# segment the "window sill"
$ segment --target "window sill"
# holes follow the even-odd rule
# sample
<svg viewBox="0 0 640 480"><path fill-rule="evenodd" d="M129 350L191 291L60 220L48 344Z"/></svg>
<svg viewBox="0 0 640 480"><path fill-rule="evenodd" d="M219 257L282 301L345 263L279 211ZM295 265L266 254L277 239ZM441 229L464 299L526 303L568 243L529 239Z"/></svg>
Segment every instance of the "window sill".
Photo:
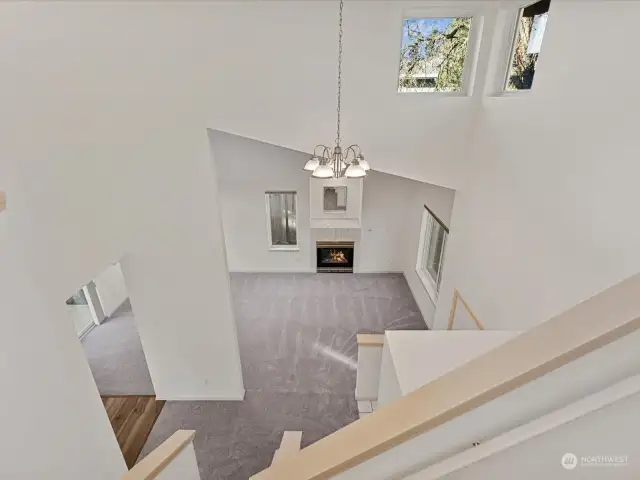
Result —
<svg viewBox="0 0 640 480"><path fill-rule="evenodd" d="M417 91L403 90L405 91L398 90L395 94L405 96L406 95L410 96L415 95L422 96L430 96L434 98L467 98L471 96L468 93L463 91L459 92L445 92L427 91L423 91L415 90Z"/></svg>
<svg viewBox="0 0 640 480"><path fill-rule="evenodd" d="M272 251L279 252L277 251L288 252L295 252L300 250L298 246L270 246L268 251Z"/></svg>
<svg viewBox="0 0 640 480"><path fill-rule="evenodd" d="M497 93L488 96L488 98L515 98L528 95L531 93L531 89L527 90L507 90Z"/></svg>
<svg viewBox="0 0 640 480"><path fill-rule="evenodd" d="M416 273L421 281L424 288L434 304L435 305L437 304L438 296L438 292L432 280L420 270L416 268Z"/></svg>

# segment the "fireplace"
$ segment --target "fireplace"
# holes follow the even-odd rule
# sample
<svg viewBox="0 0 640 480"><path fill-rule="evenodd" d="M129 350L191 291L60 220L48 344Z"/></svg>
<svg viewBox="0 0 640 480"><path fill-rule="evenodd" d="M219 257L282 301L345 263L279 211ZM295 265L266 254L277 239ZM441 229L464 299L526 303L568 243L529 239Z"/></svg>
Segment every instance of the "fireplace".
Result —
<svg viewBox="0 0 640 480"><path fill-rule="evenodd" d="M354 264L354 242L340 241L323 241L317 243L317 272L325 272L352 273Z"/></svg>

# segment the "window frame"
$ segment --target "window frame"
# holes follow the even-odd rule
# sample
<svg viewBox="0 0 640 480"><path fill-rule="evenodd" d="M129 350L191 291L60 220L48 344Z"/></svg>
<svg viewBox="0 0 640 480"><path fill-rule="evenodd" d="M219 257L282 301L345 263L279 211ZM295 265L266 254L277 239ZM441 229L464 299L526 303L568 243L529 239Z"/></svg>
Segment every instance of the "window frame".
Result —
<svg viewBox="0 0 640 480"><path fill-rule="evenodd" d="M348 194L349 190L347 185L323 185L322 189L323 199L323 214L328 215L336 215L343 216L346 214L348 207ZM333 189L335 190L339 188L345 188L345 205L344 209L328 210L325 209L325 201L324 197L327 189Z"/></svg>
<svg viewBox="0 0 640 480"><path fill-rule="evenodd" d="M437 216L434 212L424 205L416 263L416 272L429 296L435 304L438 298L440 285L443 273L447 242L449 234L449 229ZM435 280L427 269L423 267L425 263L425 258L428 258L428 252L426 248L430 243L432 235L435 229L435 225L441 226L444 232L442 249L440 254L438 275Z"/></svg>
<svg viewBox="0 0 640 480"><path fill-rule="evenodd" d="M298 193L294 190L272 190L265 192L265 205L267 228L267 239L269 251L300 251L299 242L298 219L299 212L298 207ZM270 195L274 194L293 194L296 222L296 245L273 245L271 223L271 216Z"/></svg>
<svg viewBox="0 0 640 480"><path fill-rule="evenodd" d="M533 91L533 85L530 89L512 90L508 89L508 85L512 66L518 39L519 27L520 22L524 9L538 2L539 0L518 2L517 10L511 12L509 16L509 21L510 25L506 64L503 68L502 75L502 82L500 86L500 96L506 96L522 95ZM549 12L552 11L550 7Z"/></svg>
<svg viewBox="0 0 640 480"><path fill-rule="evenodd" d="M483 13L476 9L442 8L420 8L403 10L399 31L399 43L395 81L396 95L424 95L438 97L467 97L472 95L483 27ZM467 54L464 64L460 91L456 92L405 91L400 91L400 73L402 44L405 20L410 19L456 18L461 17L471 18L471 23L467 48Z"/></svg>

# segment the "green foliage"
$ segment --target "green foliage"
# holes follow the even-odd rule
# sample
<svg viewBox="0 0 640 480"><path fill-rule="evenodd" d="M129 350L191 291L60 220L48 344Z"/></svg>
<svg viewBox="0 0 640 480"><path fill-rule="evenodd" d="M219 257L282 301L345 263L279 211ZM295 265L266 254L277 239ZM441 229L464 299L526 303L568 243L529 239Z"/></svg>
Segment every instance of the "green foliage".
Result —
<svg viewBox="0 0 640 480"><path fill-rule="evenodd" d="M533 28L533 17L522 17L518 25L518 32L516 44L514 50L513 61L509 75L508 89L514 90L529 89L531 88L535 71L535 66L538 58L538 54L527 54L527 48Z"/></svg>
<svg viewBox="0 0 640 480"><path fill-rule="evenodd" d="M460 91L471 22L471 18L454 18L445 32L434 28L430 33L425 35L417 26L410 26L407 35L410 41L401 51L400 82L400 88L425 88L436 91ZM416 74L423 74L417 78L416 78ZM431 76L436 78L424 78Z"/></svg>

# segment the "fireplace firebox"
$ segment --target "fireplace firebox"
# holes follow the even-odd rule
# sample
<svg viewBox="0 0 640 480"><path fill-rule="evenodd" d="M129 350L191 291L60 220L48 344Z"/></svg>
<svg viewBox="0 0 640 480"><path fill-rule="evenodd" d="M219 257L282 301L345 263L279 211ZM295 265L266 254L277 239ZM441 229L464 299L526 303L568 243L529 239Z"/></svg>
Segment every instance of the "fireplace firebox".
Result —
<svg viewBox="0 0 640 480"><path fill-rule="evenodd" d="M342 241L323 241L317 243L317 272L352 273L354 264L354 242Z"/></svg>

